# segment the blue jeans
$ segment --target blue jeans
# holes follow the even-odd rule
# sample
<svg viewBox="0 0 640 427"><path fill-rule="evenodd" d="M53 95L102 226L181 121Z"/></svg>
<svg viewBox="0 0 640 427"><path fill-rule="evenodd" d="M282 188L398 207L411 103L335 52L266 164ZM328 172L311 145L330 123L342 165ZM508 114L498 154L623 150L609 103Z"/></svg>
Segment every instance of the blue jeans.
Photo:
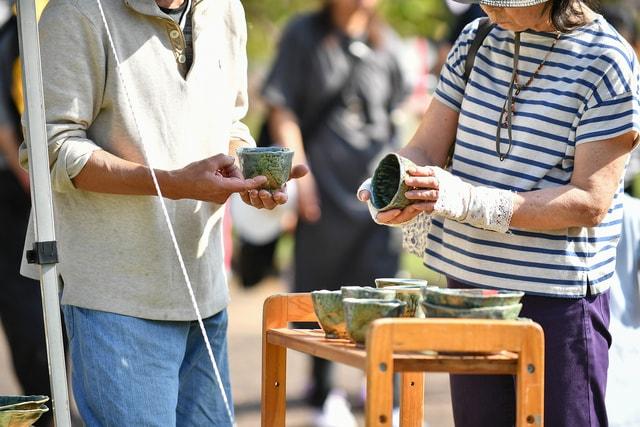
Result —
<svg viewBox="0 0 640 427"><path fill-rule="evenodd" d="M87 426L149 426L231 426L230 420L197 321L154 321L66 305L62 307L69 339L72 364L72 382L74 395L80 414ZM229 402L232 408L231 392L228 371L227 342L227 311L223 311L203 321L204 322Z"/></svg>

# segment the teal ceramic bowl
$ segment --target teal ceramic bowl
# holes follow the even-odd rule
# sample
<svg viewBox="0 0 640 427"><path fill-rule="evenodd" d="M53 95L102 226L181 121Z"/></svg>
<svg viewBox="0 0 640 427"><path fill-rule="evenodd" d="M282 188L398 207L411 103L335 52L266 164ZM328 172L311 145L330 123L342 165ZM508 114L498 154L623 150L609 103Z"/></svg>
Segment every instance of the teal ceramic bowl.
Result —
<svg viewBox="0 0 640 427"><path fill-rule="evenodd" d="M413 202L405 197L405 193L409 188L404 181L408 177L408 168L415 168L415 164L410 160L403 157L395 153L390 153L383 158L379 163L372 177L371 186L371 201L374 207L380 211L385 211L393 209L401 209Z"/></svg>
<svg viewBox="0 0 640 427"><path fill-rule="evenodd" d="M343 299L347 298L370 299L375 299L390 300L394 299L396 294L395 291L375 288L371 287L353 286L342 286L341 289Z"/></svg>
<svg viewBox="0 0 640 427"><path fill-rule="evenodd" d="M379 318L402 317L406 305L403 301L395 300L364 299L346 298L343 301L347 331L350 339L359 344L364 344L366 339L367 330L370 323Z"/></svg>
<svg viewBox="0 0 640 427"><path fill-rule="evenodd" d="M496 290L474 289L453 289L429 287L424 290L424 300L428 303L435 305L452 307L453 308L475 308L513 305L519 303L525 293L518 291Z"/></svg>
<svg viewBox="0 0 640 427"><path fill-rule="evenodd" d="M345 322L341 291L336 291L321 290L311 292L311 296L313 304L314 311L323 330L327 338L348 338Z"/></svg>
<svg viewBox="0 0 640 427"><path fill-rule="evenodd" d="M428 281L423 279L403 278L376 278L375 283L377 288L383 288L391 286L428 286Z"/></svg>
<svg viewBox="0 0 640 427"><path fill-rule="evenodd" d="M0 426L22 427L31 426L45 413L49 410L45 404L50 398L42 395L34 395L32 396L0 396Z"/></svg>
<svg viewBox="0 0 640 427"><path fill-rule="evenodd" d="M422 301L422 307L426 317L445 318L465 318L488 319L511 320L517 319L522 308L522 304L517 304L502 306L485 307L475 308L455 308L431 304L426 301Z"/></svg>
<svg viewBox="0 0 640 427"><path fill-rule="evenodd" d="M263 188L271 191L279 189L286 183L289 178L292 165L293 151L287 148L277 147L241 147L236 150L244 178L253 178L260 175L265 176L268 181Z"/></svg>
<svg viewBox="0 0 640 427"><path fill-rule="evenodd" d="M411 317L424 318L425 316L421 304L423 300L423 290L427 285L403 285L401 286L388 286L383 289L386 290L391 290L395 291L395 299L405 302L406 305L403 317Z"/></svg>

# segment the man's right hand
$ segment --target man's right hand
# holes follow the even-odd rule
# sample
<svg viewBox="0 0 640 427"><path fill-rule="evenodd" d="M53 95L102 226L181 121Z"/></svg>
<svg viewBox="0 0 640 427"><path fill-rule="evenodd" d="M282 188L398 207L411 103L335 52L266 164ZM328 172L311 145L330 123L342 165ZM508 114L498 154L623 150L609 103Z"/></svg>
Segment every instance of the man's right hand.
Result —
<svg viewBox="0 0 640 427"><path fill-rule="evenodd" d="M192 199L223 204L232 193L240 193L259 188L268 182L266 177L261 176L251 179L242 179L235 161L234 157L222 154L191 163L183 168L169 172L161 184L163 193L167 197L173 199Z"/></svg>

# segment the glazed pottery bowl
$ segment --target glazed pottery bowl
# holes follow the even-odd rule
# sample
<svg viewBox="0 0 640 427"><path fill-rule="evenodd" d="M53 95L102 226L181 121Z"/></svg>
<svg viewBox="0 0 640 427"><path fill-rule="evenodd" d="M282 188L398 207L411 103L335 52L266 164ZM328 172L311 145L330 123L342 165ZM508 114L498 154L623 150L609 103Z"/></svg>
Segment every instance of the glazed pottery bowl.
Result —
<svg viewBox="0 0 640 427"><path fill-rule="evenodd" d="M401 278L376 278L375 283L377 288L384 288L392 286L428 286L428 281L423 279Z"/></svg>
<svg viewBox="0 0 640 427"><path fill-rule="evenodd" d="M426 317L464 318L490 319L511 320L517 319L523 304L516 304L500 306L473 308L455 308L444 306L431 304L426 301L422 301L422 307Z"/></svg>
<svg viewBox="0 0 640 427"><path fill-rule="evenodd" d="M14 426L19 427L32 425L45 413L50 409L44 404L50 399L46 396L40 395L34 395L30 396L0 396L0 426Z"/></svg>
<svg viewBox="0 0 640 427"><path fill-rule="evenodd" d="M406 303L405 311L402 317L414 317L423 318L425 317L421 306L423 299L423 289L427 285L417 285L413 286L409 285L403 285L399 286L390 286L383 288L386 290L391 290L395 291L395 299Z"/></svg>
<svg viewBox="0 0 640 427"><path fill-rule="evenodd" d="M293 151L287 148L275 147L241 147L236 150L244 178L253 178L260 175L265 176L268 180L264 188L271 191L280 189L289 178L292 165Z"/></svg>
<svg viewBox="0 0 640 427"><path fill-rule="evenodd" d="M324 331L327 338L348 338L346 330L346 326L345 322L341 291L336 291L321 290L311 292L311 296L315 313L321 326Z"/></svg>
<svg viewBox="0 0 640 427"><path fill-rule="evenodd" d="M402 301L396 300L364 299L346 298L343 301L347 332L351 340L359 344L364 344L369 324L373 321L380 318L399 317L403 315L406 304Z"/></svg>
<svg viewBox="0 0 640 427"><path fill-rule="evenodd" d="M401 209L413 202L405 197L405 193L409 188L404 182L408 174L407 170L416 166L413 162L395 153L391 153L384 157L379 163L373 175L371 183L371 201L374 207L380 211L385 211L393 209Z"/></svg>
<svg viewBox="0 0 640 427"><path fill-rule="evenodd" d="M454 308L475 308L513 305L519 303L525 293L518 291L496 290L474 289L453 289L429 287L423 290L424 294L424 299L427 303L435 305L446 306Z"/></svg>
<svg viewBox="0 0 640 427"><path fill-rule="evenodd" d="M379 289L371 287L353 286L342 286L341 289L343 299L347 298L370 299L375 299L390 300L394 299L396 294L395 291L389 290Z"/></svg>

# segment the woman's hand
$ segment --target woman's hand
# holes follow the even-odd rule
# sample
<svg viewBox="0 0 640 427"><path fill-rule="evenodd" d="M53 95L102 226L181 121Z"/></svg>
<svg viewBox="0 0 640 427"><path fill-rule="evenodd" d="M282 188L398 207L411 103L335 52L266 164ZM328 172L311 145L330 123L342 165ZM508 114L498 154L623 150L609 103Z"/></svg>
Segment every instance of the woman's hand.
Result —
<svg viewBox="0 0 640 427"><path fill-rule="evenodd" d="M394 225L401 224L410 221L422 212L431 213L438 198L439 185L432 168L427 166L423 167L418 167L408 170L410 176L405 179L405 183L411 188L405 194L407 198L415 202L402 209L394 209L377 213L375 220L381 224ZM371 196L370 191L366 189L361 189L358 193L358 199L363 202L367 202Z"/></svg>

